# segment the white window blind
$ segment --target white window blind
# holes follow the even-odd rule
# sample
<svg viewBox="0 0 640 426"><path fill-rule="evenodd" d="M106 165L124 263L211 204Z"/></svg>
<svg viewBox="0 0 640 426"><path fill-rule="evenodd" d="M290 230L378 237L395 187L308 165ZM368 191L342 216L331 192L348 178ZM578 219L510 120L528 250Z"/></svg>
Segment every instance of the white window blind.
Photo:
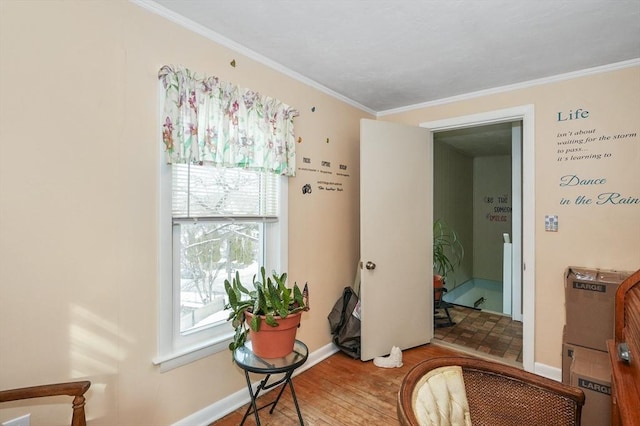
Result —
<svg viewBox="0 0 640 426"><path fill-rule="evenodd" d="M235 168L221 168L188 164L172 164L172 215L174 219L187 219L254 218L266 220L276 220L278 215L279 176L275 174Z"/></svg>

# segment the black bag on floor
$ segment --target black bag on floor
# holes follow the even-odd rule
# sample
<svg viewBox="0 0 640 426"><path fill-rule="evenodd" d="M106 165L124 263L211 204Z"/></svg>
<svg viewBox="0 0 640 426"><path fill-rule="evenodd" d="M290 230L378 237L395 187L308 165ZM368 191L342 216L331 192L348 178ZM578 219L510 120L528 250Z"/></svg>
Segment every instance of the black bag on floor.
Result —
<svg viewBox="0 0 640 426"><path fill-rule="evenodd" d="M360 359L361 344L360 333L361 329L360 314L360 306L358 297L351 287L345 287L343 291L343 295L338 299L328 317L331 332L333 337L333 341L338 347L341 350L350 356L357 359Z"/></svg>

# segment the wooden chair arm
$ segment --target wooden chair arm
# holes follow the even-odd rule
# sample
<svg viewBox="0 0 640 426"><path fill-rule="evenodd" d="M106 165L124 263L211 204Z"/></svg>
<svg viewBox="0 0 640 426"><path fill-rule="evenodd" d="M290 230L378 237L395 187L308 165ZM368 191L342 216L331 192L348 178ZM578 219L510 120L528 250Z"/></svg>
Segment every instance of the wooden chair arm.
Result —
<svg viewBox="0 0 640 426"><path fill-rule="evenodd" d="M34 386L0 391L0 403L5 402L27 399L56 396L70 396L74 397L72 406L73 408L73 413L71 426L86 426L86 421L84 408L85 404L85 399L84 395L91 385L91 381L80 381L76 382L71 382Z"/></svg>

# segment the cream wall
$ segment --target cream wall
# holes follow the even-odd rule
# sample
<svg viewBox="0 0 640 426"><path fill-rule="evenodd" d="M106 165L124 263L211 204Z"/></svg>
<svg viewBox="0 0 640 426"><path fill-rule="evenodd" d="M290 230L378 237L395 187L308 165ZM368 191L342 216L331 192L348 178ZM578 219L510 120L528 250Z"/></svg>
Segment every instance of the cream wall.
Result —
<svg viewBox="0 0 640 426"><path fill-rule="evenodd" d="M628 270L640 269L640 123L640 66L551 83L383 116L381 119L416 125L420 123L533 104L535 109L535 330L535 362L557 368L561 367L561 340L565 314L564 305L563 276L565 268L570 265ZM636 204L596 205L598 194L616 191L625 197L638 199ZM559 135L570 132L586 131L595 129L598 141L581 144L576 143L560 144L573 138ZM607 180L600 185L561 186L561 177L575 174L582 179ZM566 152L561 157L568 156L568 161L558 161L558 149L586 149L573 155L601 154L603 158L572 160ZM559 216L559 232L544 232L544 216L554 214ZM578 205L577 200L581 195L594 201L588 205ZM614 134L635 134L626 138L614 140ZM589 111L585 118L583 113L576 114L578 108ZM603 137L612 136L607 142L599 140ZM560 204L568 199L571 204ZM604 159L604 153L612 154Z"/></svg>
<svg viewBox="0 0 640 426"><path fill-rule="evenodd" d="M448 275L446 285L449 290L463 283L473 277L473 261L474 257L473 228L473 158L461 153L447 144L437 142L437 133L434 143L434 153L433 214L434 220L443 219L450 228L455 231L464 248L464 256L460 266L452 273Z"/></svg>
<svg viewBox="0 0 640 426"><path fill-rule="evenodd" d="M316 191L303 197L301 187L307 183L317 186L317 174L302 171L289 183L289 273L292 280L309 283L311 311L304 315L300 336L313 352L330 342L326 316L344 286L353 281L359 249L359 119L372 116L225 48L126 1L32 1L2 0L0 4L0 329L0 389L79 379L91 379L87 410L91 425L163 425L178 421L245 387L243 374L232 364L227 350L162 374L152 363L157 344L158 252L157 216L159 147L157 70L164 64L181 65L276 97L301 111L295 121L299 156L348 165L341 193ZM0 410L0 422L31 411L33 424L63 424L70 411L67 399L63 403Z"/></svg>
<svg viewBox="0 0 640 426"><path fill-rule="evenodd" d="M474 158L473 163L473 271L473 277L503 282L503 269L504 233L512 234L512 227L511 214L500 210L502 208L511 206L511 156L486 156ZM497 213L495 207L499 208Z"/></svg>

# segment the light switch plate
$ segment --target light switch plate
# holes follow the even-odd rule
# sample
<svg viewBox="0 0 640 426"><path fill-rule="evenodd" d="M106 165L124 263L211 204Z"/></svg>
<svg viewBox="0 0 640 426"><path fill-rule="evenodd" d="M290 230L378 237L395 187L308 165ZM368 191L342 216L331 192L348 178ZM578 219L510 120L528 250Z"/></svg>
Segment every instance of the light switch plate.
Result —
<svg viewBox="0 0 640 426"><path fill-rule="evenodd" d="M550 232L557 232L558 230L558 216L556 215L545 215L545 231Z"/></svg>

